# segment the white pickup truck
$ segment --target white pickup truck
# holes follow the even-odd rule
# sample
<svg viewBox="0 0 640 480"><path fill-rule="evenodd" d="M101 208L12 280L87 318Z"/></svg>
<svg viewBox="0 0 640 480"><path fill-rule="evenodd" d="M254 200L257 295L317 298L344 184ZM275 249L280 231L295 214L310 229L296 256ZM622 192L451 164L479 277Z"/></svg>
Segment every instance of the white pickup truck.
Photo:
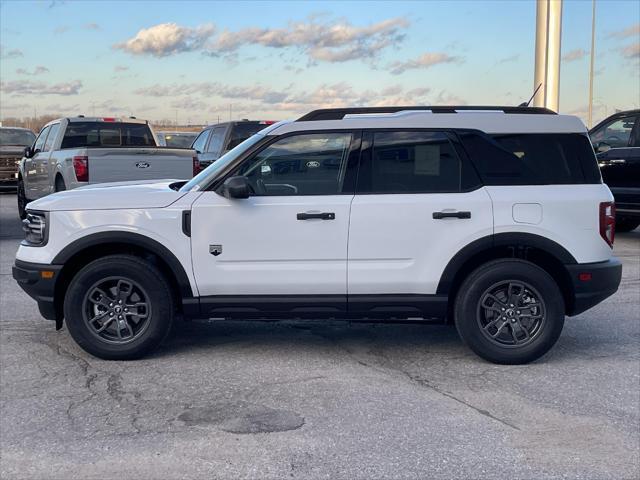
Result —
<svg viewBox="0 0 640 480"><path fill-rule="evenodd" d="M138 180L165 179L189 179L199 171L199 162L193 150L158 147L155 135L147 121L130 118L123 119L96 117L80 117L57 119L45 125L32 146L25 149L25 155L19 165L17 194L19 214L24 219L26 203L56 192L71 189L90 184Z"/></svg>

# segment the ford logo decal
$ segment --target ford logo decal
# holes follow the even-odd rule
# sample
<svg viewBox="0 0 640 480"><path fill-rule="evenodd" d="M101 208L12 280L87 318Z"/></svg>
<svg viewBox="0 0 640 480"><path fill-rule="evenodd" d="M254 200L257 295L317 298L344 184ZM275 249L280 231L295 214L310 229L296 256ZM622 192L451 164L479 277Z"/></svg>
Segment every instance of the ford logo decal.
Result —
<svg viewBox="0 0 640 480"><path fill-rule="evenodd" d="M141 162L138 162L134 165L138 168L142 168L141 169L147 168L151 165L149 163L144 161L139 161Z"/></svg>

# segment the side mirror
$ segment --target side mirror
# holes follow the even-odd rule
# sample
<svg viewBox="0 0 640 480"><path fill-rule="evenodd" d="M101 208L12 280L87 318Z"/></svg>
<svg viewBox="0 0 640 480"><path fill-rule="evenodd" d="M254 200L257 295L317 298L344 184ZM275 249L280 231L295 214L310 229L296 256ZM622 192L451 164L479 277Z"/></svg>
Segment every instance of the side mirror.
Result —
<svg viewBox="0 0 640 480"><path fill-rule="evenodd" d="M599 153L603 153L608 151L611 150L611 146L606 143L602 142L600 142L597 146L596 151Z"/></svg>
<svg viewBox="0 0 640 480"><path fill-rule="evenodd" d="M222 193L226 198L233 199L245 199L249 197L251 193L251 188L247 178L243 176L233 176L226 179L222 186Z"/></svg>
<svg viewBox="0 0 640 480"><path fill-rule="evenodd" d="M31 146L26 146L24 150L24 156L27 158L31 158L33 155L33 151Z"/></svg>

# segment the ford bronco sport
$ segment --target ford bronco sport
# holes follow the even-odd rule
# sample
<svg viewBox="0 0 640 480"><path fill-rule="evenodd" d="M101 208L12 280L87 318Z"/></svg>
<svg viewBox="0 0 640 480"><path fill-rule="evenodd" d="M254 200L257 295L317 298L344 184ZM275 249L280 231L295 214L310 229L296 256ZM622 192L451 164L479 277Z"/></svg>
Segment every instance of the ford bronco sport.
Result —
<svg viewBox="0 0 640 480"><path fill-rule="evenodd" d="M579 119L538 108L502 107L386 107L374 109L334 109L313 111L298 120L271 125L237 146L190 181L89 187L57 193L28 204L24 228L27 236L18 250L13 276L27 293L37 300L41 314L61 327L64 319L72 336L85 351L104 359L129 359L143 356L164 340L175 318L236 318L441 319L453 320L463 341L481 357L497 363L513 364L531 362L547 352L561 334L565 317L580 314L616 292L621 278L621 263L612 256L615 216L612 194L602 180L586 128Z"/></svg>

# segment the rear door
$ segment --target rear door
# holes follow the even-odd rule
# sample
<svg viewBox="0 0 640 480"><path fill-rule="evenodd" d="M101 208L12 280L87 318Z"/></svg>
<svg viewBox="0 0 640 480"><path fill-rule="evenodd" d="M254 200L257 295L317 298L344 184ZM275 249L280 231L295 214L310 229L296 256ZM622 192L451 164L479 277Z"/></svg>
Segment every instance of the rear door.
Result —
<svg viewBox="0 0 640 480"><path fill-rule="evenodd" d="M33 200L45 195L43 191L43 178L47 178L47 166L48 158L50 153L45 151L45 143L51 127L47 126L41 131L34 144L33 150L34 154L31 158L27 158L25 162L25 171L26 179L25 192L28 199Z"/></svg>
<svg viewBox="0 0 640 480"><path fill-rule="evenodd" d="M461 248L478 238L491 235L493 227L491 200L467 160L460 158L446 132L413 131L374 131L365 133L356 194L352 203L349 232L348 279L349 312L364 314L384 313L388 308L405 310L409 316L422 316L436 293L441 274L449 261Z"/></svg>
<svg viewBox="0 0 640 480"><path fill-rule="evenodd" d="M323 314L338 315L345 312L347 283L347 242L350 206L353 196L359 137L354 131L302 133L280 137L248 158L231 174L245 176L256 193L247 199L228 199L213 191L206 191L193 203L191 226L193 267L204 313L213 316L235 314L248 315L267 309L272 313Z"/></svg>

